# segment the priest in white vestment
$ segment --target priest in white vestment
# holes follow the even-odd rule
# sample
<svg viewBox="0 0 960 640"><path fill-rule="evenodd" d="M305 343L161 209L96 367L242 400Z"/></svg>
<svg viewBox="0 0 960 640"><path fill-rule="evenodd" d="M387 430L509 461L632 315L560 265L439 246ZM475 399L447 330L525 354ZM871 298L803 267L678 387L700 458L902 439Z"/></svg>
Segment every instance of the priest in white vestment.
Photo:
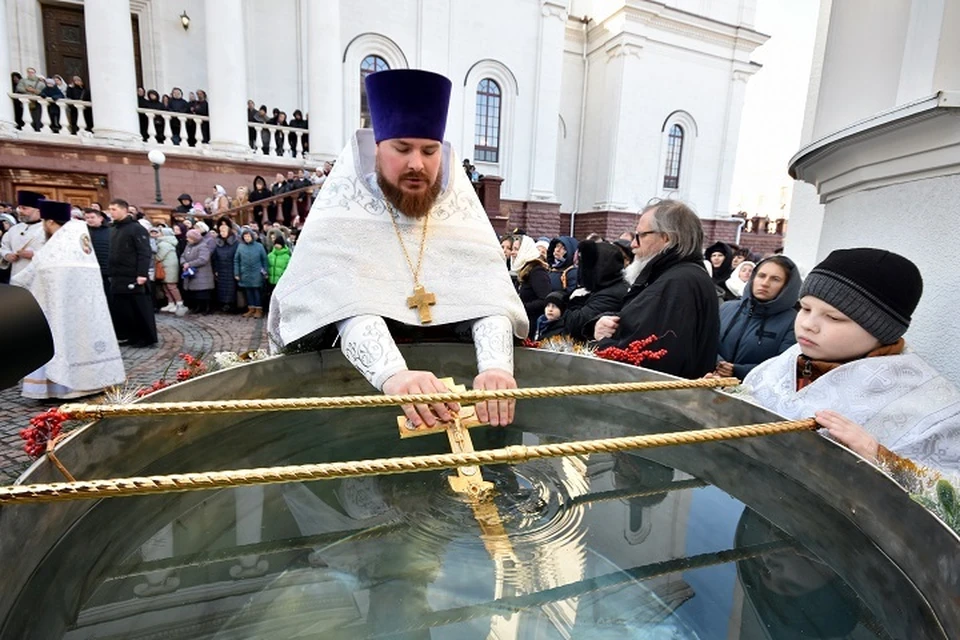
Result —
<svg viewBox="0 0 960 640"><path fill-rule="evenodd" d="M67 203L44 200L40 202L40 213L48 239L26 269L15 275L10 283L27 288L37 300L50 326L54 342L54 355L52 360L24 378L22 393L24 397L38 399L58 398L63 399L75 398L99 393L109 386L122 384L126 377L100 277L99 264L94 253L86 225L83 221L71 220L71 206Z"/></svg>
<svg viewBox="0 0 960 640"><path fill-rule="evenodd" d="M336 162L309 214L292 258L270 301L269 330L274 349L305 343L305 338L330 346L331 327L338 331L343 353L373 386L389 394L447 391L432 372L409 371L391 333L408 333L421 337L423 327L470 335L476 347L479 373L473 383L475 389L516 388L513 372L513 336L527 336L527 316L503 265L502 250L488 218L449 144L443 142L451 84L444 76L419 70L392 70L371 74L365 79L374 130L358 130ZM437 417L447 422L455 405L403 407L413 425L435 425ZM496 426L509 424L513 418L513 402L491 402L478 404L478 417Z"/></svg>
<svg viewBox="0 0 960 640"><path fill-rule="evenodd" d="M31 191L19 191L17 195L20 222L12 227L0 240L0 268L11 270L11 278L26 269L36 252L42 247L47 239L40 221L39 202L43 200L43 194Z"/></svg>

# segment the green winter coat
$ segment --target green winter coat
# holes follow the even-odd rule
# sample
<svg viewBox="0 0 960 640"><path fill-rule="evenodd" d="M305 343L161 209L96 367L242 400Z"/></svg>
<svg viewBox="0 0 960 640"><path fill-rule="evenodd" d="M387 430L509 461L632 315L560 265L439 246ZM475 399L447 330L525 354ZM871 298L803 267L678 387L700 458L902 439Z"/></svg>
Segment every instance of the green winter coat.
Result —
<svg viewBox="0 0 960 640"><path fill-rule="evenodd" d="M271 285L276 285L286 269L291 257L291 250L286 246L280 249L275 248L267 255L268 265L268 280Z"/></svg>

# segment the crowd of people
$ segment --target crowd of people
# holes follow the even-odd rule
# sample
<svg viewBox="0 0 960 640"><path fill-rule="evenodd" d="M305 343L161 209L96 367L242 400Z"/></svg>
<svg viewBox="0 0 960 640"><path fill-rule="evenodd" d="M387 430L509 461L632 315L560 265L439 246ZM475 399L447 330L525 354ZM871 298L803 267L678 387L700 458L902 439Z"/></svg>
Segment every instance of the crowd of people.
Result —
<svg viewBox="0 0 960 640"><path fill-rule="evenodd" d="M26 75L16 72L11 72L11 87L13 93L46 98L52 100L46 107L51 129L55 132L59 132L62 126L60 106L56 102L62 99L91 101L90 90L79 75L72 76L69 85L62 76L56 74L45 77L37 73L35 68L26 68ZM84 123L80 119L79 108L69 104L66 111L67 126L72 134L76 134ZM42 105L33 101L28 108L29 124L36 132L42 129ZM15 125L19 130L27 126L23 104L14 97L13 101ZM93 116L91 107L84 107L83 111L86 131L93 131Z"/></svg>
<svg viewBox="0 0 960 640"><path fill-rule="evenodd" d="M262 130L258 138L255 128L249 127L249 141L251 149L260 148L263 154L288 155L297 157L309 152L308 117L301 109L295 109L289 118L286 112L274 107L269 113L266 105L257 106L253 100L248 100L248 122L300 129L304 132L299 136L294 132ZM46 106L51 129L58 133L62 127L60 106L55 103L62 99L91 101L91 93L80 76L74 75L68 84L61 75L53 74L45 77L30 66L25 73L11 72L11 89L13 93L48 98L52 101ZM149 130L149 114L138 113L141 138L146 142L152 135L156 142L163 144L169 138L171 143L178 146L182 144L192 147L210 142L209 119L203 120L198 124L190 118L184 123L177 117L169 119L169 128L163 116L153 115L153 131ZM177 114L209 117L208 93L202 88L185 94L180 87L173 87L169 93L160 94L157 90L137 87L138 108ZM35 102L29 106L29 124L36 132L42 129L42 104ZM67 124L72 134L77 133L82 122L78 119L78 108L71 105L67 110ZM22 102L13 98L15 120L18 130L26 126ZM93 116L91 107L84 107L85 131L93 131Z"/></svg>

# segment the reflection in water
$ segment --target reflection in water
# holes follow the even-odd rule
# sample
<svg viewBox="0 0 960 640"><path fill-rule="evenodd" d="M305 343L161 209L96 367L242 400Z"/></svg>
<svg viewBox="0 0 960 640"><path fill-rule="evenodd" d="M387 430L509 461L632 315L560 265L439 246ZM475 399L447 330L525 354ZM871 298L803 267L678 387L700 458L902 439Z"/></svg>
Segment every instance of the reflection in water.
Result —
<svg viewBox="0 0 960 640"><path fill-rule="evenodd" d="M47 601L47 612L63 626L25 632L42 638L354 638L381 637L419 639L622 638L886 638L853 592L829 569L758 516L732 500L733 512L695 507L694 492L707 490L699 480L635 455L617 453L483 468L484 478L496 484L494 503L507 539L486 541L471 504L450 489L444 472L246 488L203 494L100 503L52 551L45 564L88 562L90 567L76 576L79 601ZM729 633L708 635L697 616L711 607L688 607L694 601L724 603ZM691 579L709 567L739 574L746 606L730 595L732 580L723 583ZM688 531L714 531L709 552L685 558ZM109 544L94 548L90 531L115 526L114 539L135 541L135 548ZM21 596L21 602L35 601L50 588L41 570ZM503 429L492 437L530 444L543 441L538 435ZM739 518L735 539L716 523ZM72 551L84 545L87 555L80 561Z"/></svg>

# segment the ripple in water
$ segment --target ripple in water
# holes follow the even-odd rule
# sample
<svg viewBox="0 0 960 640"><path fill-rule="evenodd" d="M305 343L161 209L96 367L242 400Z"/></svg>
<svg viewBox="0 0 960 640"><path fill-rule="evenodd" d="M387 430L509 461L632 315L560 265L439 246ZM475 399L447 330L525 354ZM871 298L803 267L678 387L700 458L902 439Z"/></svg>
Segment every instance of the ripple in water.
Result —
<svg viewBox="0 0 960 640"><path fill-rule="evenodd" d="M467 565L459 570L479 569L490 564L490 555L496 556L498 575L523 593L567 582L583 563L584 505L571 505L572 499L587 492L588 486L583 463L577 459L531 461L520 467L501 465L481 468L483 477L494 484L493 499L506 539L490 531L483 532L470 499L450 489L447 477L456 471L403 478L382 487L389 503L404 505L399 510L407 527L406 534L412 546L426 553L443 548L455 550L458 558Z"/></svg>

